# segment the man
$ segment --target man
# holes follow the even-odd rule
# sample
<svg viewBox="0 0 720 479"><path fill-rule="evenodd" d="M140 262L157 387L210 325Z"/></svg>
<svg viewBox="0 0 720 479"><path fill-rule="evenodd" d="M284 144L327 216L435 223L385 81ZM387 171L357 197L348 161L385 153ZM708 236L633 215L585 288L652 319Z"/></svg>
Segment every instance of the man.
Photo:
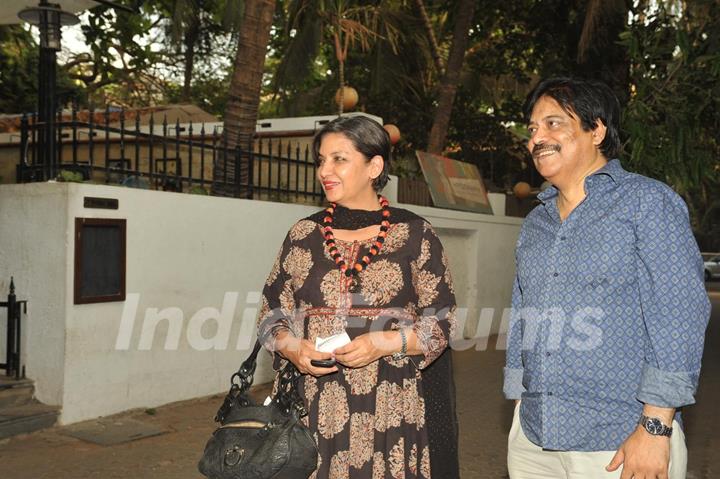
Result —
<svg viewBox="0 0 720 479"><path fill-rule="evenodd" d="M512 316L509 326L504 391L507 398L518 400L508 442L508 467L511 479L575 478L668 479L686 478L687 453L678 409L694 402L710 305L704 286L701 258L689 225L687 209L681 198L665 184L624 170L617 159L620 148L618 100L606 85L592 81L557 78L543 80L529 95L526 107L530 136L528 147L537 170L553 185L538 195L540 203L525 219L517 244Z"/></svg>

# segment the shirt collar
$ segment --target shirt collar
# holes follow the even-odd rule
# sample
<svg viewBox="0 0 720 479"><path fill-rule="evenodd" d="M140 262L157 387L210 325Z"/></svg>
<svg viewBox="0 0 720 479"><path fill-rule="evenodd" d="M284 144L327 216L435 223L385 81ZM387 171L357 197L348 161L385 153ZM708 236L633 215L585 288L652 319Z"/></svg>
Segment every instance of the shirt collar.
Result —
<svg viewBox="0 0 720 479"><path fill-rule="evenodd" d="M596 178L603 176L609 177L615 183L619 182L622 177L626 176L629 173L623 169L618 159L613 159L601 168L590 175L586 179L586 187L591 188ZM557 187L551 186L546 189L537 195L538 200L544 203L558 194Z"/></svg>

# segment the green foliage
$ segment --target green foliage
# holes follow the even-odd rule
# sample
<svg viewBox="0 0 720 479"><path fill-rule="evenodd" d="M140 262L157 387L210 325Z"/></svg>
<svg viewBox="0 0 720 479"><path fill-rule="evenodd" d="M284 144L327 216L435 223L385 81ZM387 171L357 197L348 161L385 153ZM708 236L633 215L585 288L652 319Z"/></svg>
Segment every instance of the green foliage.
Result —
<svg viewBox="0 0 720 479"><path fill-rule="evenodd" d="M613 0L477 0L461 82L453 109L446 154L473 163L501 190L523 179L538 187L543 180L536 172L525 149L522 106L526 94L539 78L555 75L572 75L603 79L615 89L625 109L622 125L627 168L669 183L687 201L696 234L706 248L720 250L720 206L719 179L720 76L720 5L712 0L654 2ZM340 20L346 21L343 35L355 35L343 65L347 83L359 91L358 111L366 111L400 127L402 139L394 148L394 173L413 178L420 174L413 151L425 148L433 118L440 75L433 62L431 45L414 3L403 0L277 0L261 93L260 117L326 115L337 111L333 99L340 73L334 38ZM226 107L238 28L244 5L244 0L146 0L139 15L117 13L100 5L84 18L83 28L91 53L74 53L58 71L63 99L78 95L82 103L144 106L159 103L190 101L221 117ZM37 44L24 28L0 26L0 112L34 111L37 76ZM424 0L441 58L446 58L451 43L457 0Z"/></svg>
<svg viewBox="0 0 720 479"><path fill-rule="evenodd" d="M209 113L213 114L219 118L223 117L228 98L227 92L229 87L230 79L229 74L225 71L220 70L215 75L205 72L199 72L195 74L190 87L190 99L184 98L182 85L174 82L169 82L165 85L163 93L165 101L169 103L183 103L188 102L196 105Z"/></svg>
<svg viewBox="0 0 720 479"><path fill-rule="evenodd" d="M531 165L525 146L526 140L518 135L515 129L508 127L517 117L521 105L511 97L494 106L480 100L465 89L461 89L456 99L449 140L456 146L456 152L448 154L452 157L475 164L479 169L485 180L490 181L492 186L502 191L510 190L517 181L526 181L532 184L538 184L543 181Z"/></svg>
<svg viewBox="0 0 720 479"><path fill-rule="evenodd" d="M0 25L0 113L11 113L32 112L37 110L37 93L39 49L30 32L21 26L11 25ZM68 99L78 94L79 88L72 82L64 71L59 69L57 79L57 94L61 105Z"/></svg>
<svg viewBox="0 0 720 479"><path fill-rule="evenodd" d="M625 146L631 169L661 180L672 186L685 200L690 211L693 228L702 246L712 250L720 249L720 158L720 146L717 132L720 125L720 7L717 2L700 0L689 5L682 16L674 15L661 5L656 13L646 19L647 24L633 24L621 38L632 59L631 82L632 94L624 114L623 125L628 139Z"/></svg>
<svg viewBox="0 0 720 479"><path fill-rule="evenodd" d="M38 48L29 32L18 26L1 25L0 30L0 112L9 113L33 111L36 109L37 97L35 93L37 88Z"/></svg>
<svg viewBox="0 0 720 479"><path fill-rule="evenodd" d="M209 195L209 193L207 189L199 185L193 185L188 191L188 193L192 194L201 195Z"/></svg>
<svg viewBox="0 0 720 479"><path fill-rule="evenodd" d="M400 155L395 155L392 159L390 171L390 174L395 175L401 178L422 179L422 171L416 156L413 152L412 154Z"/></svg>
<svg viewBox="0 0 720 479"><path fill-rule="evenodd" d="M103 6L96 7L83 17L82 30L90 52L72 54L64 67L75 80L84 84L85 95L80 103L113 104L131 106L145 106L158 103L177 102L194 102L215 113L223 111L226 100L229 70L234 52L232 34L239 27L238 14L242 13L244 0L145 0L139 14L133 14ZM186 91L182 86L186 77L190 82Z"/></svg>
<svg viewBox="0 0 720 479"><path fill-rule="evenodd" d="M61 170L58 175L55 181L62 182L75 182L80 183L84 181L82 173L65 170Z"/></svg>
<svg viewBox="0 0 720 479"><path fill-rule="evenodd" d="M161 60L162 54L153 48L153 36L158 14L156 2L148 2L143 5L142 14L134 14L123 11L116 11L106 6L99 6L93 9L84 18L81 29L91 53L77 53L71 56L65 67L73 78L84 85L86 94L81 103L93 103L101 105L108 103L127 105L152 104L159 98L163 81L154 70L155 65Z"/></svg>

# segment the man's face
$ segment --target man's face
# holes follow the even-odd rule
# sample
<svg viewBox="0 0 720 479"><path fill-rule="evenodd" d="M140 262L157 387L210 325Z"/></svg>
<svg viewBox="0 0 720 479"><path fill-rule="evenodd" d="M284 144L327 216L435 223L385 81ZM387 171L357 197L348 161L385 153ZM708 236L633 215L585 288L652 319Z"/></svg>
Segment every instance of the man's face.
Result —
<svg viewBox="0 0 720 479"><path fill-rule="evenodd" d="M528 147L537 170L545 178L556 186L562 185L567 181L583 177L595 163L600 155L596 145L600 143L597 139L598 129L604 136L604 127L589 131L584 131L578 118L565 112L553 98L544 95L534 105L528 127L530 135Z"/></svg>

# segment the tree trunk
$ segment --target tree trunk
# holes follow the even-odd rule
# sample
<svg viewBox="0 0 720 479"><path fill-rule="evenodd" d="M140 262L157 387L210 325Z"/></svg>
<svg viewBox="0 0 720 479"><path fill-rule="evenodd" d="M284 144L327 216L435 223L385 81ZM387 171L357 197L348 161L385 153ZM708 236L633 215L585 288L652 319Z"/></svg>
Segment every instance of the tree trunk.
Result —
<svg viewBox="0 0 720 479"><path fill-rule="evenodd" d="M255 133L260 94L266 54L275 8L275 0L247 0L241 27L239 31L238 46L229 92L224 122L224 136L229 150L238 147L246 150L251 143ZM248 184L247 162L241 162L239 171L235 171L235 154L229 153L226 162L221 153L215 160L213 194L225 196L235 196L241 194L231 184Z"/></svg>
<svg viewBox="0 0 720 479"><path fill-rule="evenodd" d="M429 41L433 62L438 76L442 76L444 68L439 51L439 47L436 38L433 27L424 4L424 0L414 0L415 5L422 20L424 29Z"/></svg>
<svg viewBox="0 0 720 479"><path fill-rule="evenodd" d="M182 94L181 98L184 103L189 103L191 100L191 85L194 66L195 46L199 36L199 27L197 18L196 16L185 33L183 41L185 47L184 60L184 78Z"/></svg>
<svg viewBox="0 0 720 479"><path fill-rule="evenodd" d="M438 102L428 142L428 149L430 153L440 154L444 149L454 101L468 43L468 37L474 14L475 0L459 0L458 8L456 14L452 43L445 73L438 88Z"/></svg>

